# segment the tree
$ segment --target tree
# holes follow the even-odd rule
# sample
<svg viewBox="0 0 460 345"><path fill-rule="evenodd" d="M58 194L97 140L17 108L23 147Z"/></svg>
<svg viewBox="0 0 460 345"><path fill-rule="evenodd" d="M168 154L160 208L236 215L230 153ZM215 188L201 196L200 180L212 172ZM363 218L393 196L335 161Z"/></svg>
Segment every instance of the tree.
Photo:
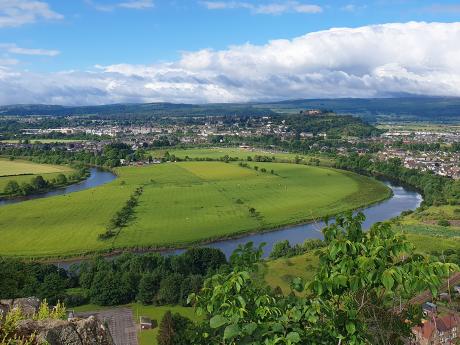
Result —
<svg viewBox="0 0 460 345"><path fill-rule="evenodd" d="M33 193L35 191L33 186L31 184L23 182L20 186L22 196L23 195L29 195Z"/></svg>
<svg viewBox="0 0 460 345"><path fill-rule="evenodd" d="M62 296L67 286L58 273L52 273L45 276L44 280L40 287L39 297L43 299L47 299L53 303L58 302L59 296Z"/></svg>
<svg viewBox="0 0 460 345"><path fill-rule="evenodd" d="M157 340L159 345L173 345L174 333L174 327L172 315L171 311L168 310L164 315L159 327L159 330Z"/></svg>
<svg viewBox="0 0 460 345"><path fill-rule="evenodd" d="M60 174L58 175L57 175L56 179L56 183L59 185L65 185L67 182L67 178L64 174Z"/></svg>
<svg viewBox="0 0 460 345"><path fill-rule="evenodd" d="M142 277L139 283L139 290L137 298L141 303L145 305L153 303L155 295L156 295L160 287L160 283L163 276L157 271L153 272L142 275Z"/></svg>
<svg viewBox="0 0 460 345"><path fill-rule="evenodd" d="M183 280L181 285L180 294L180 302L183 306L187 306L187 300L188 296L192 293L198 293L201 289L203 285L203 277L200 275L191 275Z"/></svg>
<svg viewBox="0 0 460 345"><path fill-rule="evenodd" d="M9 195L16 195L20 194L21 190L21 189L18 183L14 180L9 180L4 189L4 194Z"/></svg>
<svg viewBox="0 0 460 345"><path fill-rule="evenodd" d="M157 295L157 299L159 304L176 304L180 298L180 294L181 284L184 278L183 275L176 273L169 275L162 280L160 284L160 288Z"/></svg>
<svg viewBox="0 0 460 345"><path fill-rule="evenodd" d="M196 274L205 275L209 269L216 269L222 265L227 263L225 255L221 250L213 248L194 247L194 248L189 249L184 253L183 257L189 268L189 274Z"/></svg>
<svg viewBox="0 0 460 345"><path fill-rule="evenodd" d="M31 184L34 189L37 190L41 190L47 187L48 186L48 182L40 175L38 175L31 180Z"/></svg>
<svg viewBox="0 0 460 345"><path fill-rule="evenodd" d="M427 289L436 295L443 279L459 268L455 265L438 262L414 253L412 245L401 235L394 234L389 224L377 224L367 233L361 228L364 217L361 213L354 217L350 214L344 217L336 217L336 223L327 226L323 231L327 245L322 252L319 269L313 281L305 283L299 278L292 280L292 289L306 293L305 297L276 295L252 277L256 261L249 259L255 256L243 254L255 251L249 248L239 248L239 252L234 254L231 261L237 263L232 272L218 274L206 280L200 293L189 297L197 308L198 313L206 315L208 321L204 321L201 343L234 345L250 343L254 345L271 344L313 344L388 345L403 344L411 334L411 328L420 321L421 311L419 306L414 307L407 303L411 297ZM246 257L250 260L239 260Z"/></svg>
<svg viewBox="0 0 460 345"><path fill-rule="evenodd" d="M270 258L275 259L282 257L287 256L290 250L291 250L291 246L288 240L283 240L285 241L281 241L274 244L272 250L270 254Z"/></svg>
<svg viewBox="0 0 460 345"><path fill-rule="evenodd" d="M102 270L97 272L94 276L91 287L89 292L92 303L103 305L116 305L126 303L130 301L126 294L126 286L122 283L121 275L116 273L112 270L106 271Z"/></svg>
<svg viewBox="0 0 460 345"><path fill-rule="evenodd" d="M173 314L168 310L164 315L159 327L159 331L157 339L159 345L190 345L192 342L191 338L190 329L193 324L188 318L184 317L177 313Z"/></svg>

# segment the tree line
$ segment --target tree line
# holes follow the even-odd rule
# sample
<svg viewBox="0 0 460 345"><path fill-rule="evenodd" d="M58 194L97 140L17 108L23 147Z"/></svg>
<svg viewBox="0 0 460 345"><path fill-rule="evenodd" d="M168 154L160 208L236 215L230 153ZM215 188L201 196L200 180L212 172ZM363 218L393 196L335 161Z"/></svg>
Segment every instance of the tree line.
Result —
<svg viewBox="0 0 460 345"><path fill-rule="evenodd" d="M406 304L413 296L428 289L436 297L443 279L460 269L457 265L438 261L434 258L416 253L413 245L408 242L402 234L396 234L388 223L377 223L368 231L363 231L364 214L353 216L351 212L344 216L338 216L333 224L328 224L323 230L324 238L318 270L311 282L296 278L291 281L292 294L284 295L262 282L257 273L263 252L263 244L257 247L250 243L238 246L228 262L221 250L208 248L193 248L180 255L164 256L154 253L140 255L124 254L112 260L98 258L74 266L69 273L54 266L8 259L0 259L0 296L13 297L47 291L55 298L68 287L78 287L87 294L88 301L101 305L123 304L136 300L146 304L192 304L203 320L196 323L174 314L166 313L160 324L158 341L160 345L237 344L265 345L284 344L339 344L362 345L406 344L412 336L411 329L422 322L422 306ZM308 247L314 248L319 244L313 241Z"/></svg>
<svg viewBox="0 0 460 345"><path fill-rule="evenodd" d="M423 205L439 205L450 204L454 205L460 203L460 181L456 181L450 178L437 175L430 171L423 172L415 169L409 169L404 167L402 161L398 158L393 158L386 161L382 161L374 159L369 155L360 155L353 153L347 156L341 156L337 157L335 166L341 169L350 170L361 174L387 178L415 188L423 194L424 198Z"/></svg>
<svg viewBox="0 0 460 345"><path fill-rule="evenodd" d="M42 175L37 175L31 178L30 182L25 182L19 183L13 179L8 181L3 190L3 196L10 197L21 196L25 196L33 194L42 193L54 188L62 187L74 183L81 181L89 176L89 170L86 168L81 166L76 168L75 172L67 176L61 173L50 179L45 179Z"/></svg>
<svg viewBox="0 0 460 345"><path fill-rule="evenodd" d="M145 153L142 149L134 151L130 146L124 143L115 143L106 144L101 151L85 150L71 151L59 144L45 144L23 145L20 147L0 146L0 155L12 157L20 157L28 159L33 162L45 164L71 164L75 163L103 167L116 167L121 165L120 160L124 159L128 161L139 161L145 159Z"/></svg>
<svg viewBox="0 0 460 345"><path fill-rule="evenodd" d="M90 302L100 305L117 305L137 301L146 304L162 305L167 304L185 304L189 293L200 291L205 278L228 265L225 255L219 250L211 248L192 248L179 255L165 256L155 253L150 253L137 255L126 253L112 260L108 260L100 257L74 265L68 270L59 268L55 265L36 262L25 262L20 260L0 257L0 299L36 296L41 299L46 299L51 303L64 302L66 306L72 307Z"/></svg>
<svg viewBox="0 0 460 345"><path fill-rule="evenodd" d="M134 215L134 208L139 204L139 199L143 192L143 187L138 187L132 194L123 207L118 211L115 214L110 220L105 232L99 235L99 238L104 240L116 236L120 232L122 228L127 226L129 222L133 219Z"/></svg>

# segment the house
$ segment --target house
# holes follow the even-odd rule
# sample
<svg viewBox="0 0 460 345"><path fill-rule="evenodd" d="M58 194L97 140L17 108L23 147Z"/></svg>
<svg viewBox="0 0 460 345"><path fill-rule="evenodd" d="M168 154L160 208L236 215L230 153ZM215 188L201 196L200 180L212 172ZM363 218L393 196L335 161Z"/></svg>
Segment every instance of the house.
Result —
<svg viewBox="0 0 460 345"><path fill-rule="evenodd" d="M313 138L314 136L314 134L310 132L301 132L300 135L301 138Z"/></svg>
<svg viewBox="0 0 460 345"><path fill-rule="evenodd" d="M429 316L433 315L437 313L437 308L436 304L429 302L427 302L422 305L422 309L424 314Z"/></svg>
<svg viewBox="0 0 460 345"><path fill-rule="evenodd" d="M153 329L153 324L152 320L148 317L144 316L140 316L140 324L141 330Z"/></svg>
<svg viewBox="0 0 460 345"><path fill-rule="evenodd" d="M454 292L455 290L457 294L460 294L460 285L454 287Z"/></svg>
<svg viewBox="0 0 460 345"><path fill-rule="evenodd" d="M459 338L460 316L457 314L452 313L436 318L434 316L431 320L426 320L419 326L414 327L412 331L415 337L411 344L418 345L435 345L454 344Z"/></svg>
<svg viewBox="0 0 460 345"><path fill-rule="evenodd" d="M307 110L301 111L301 114L311 116L318 116L322 114L322 111L317 109L311 109Z"/></svg>
<svg viewBox="0 0 460 345"><path fill-rule="evenodd" d="M444 292L439 294L439 299L442 301L449 301L450 299L450 297L449 293Z"/></svg>

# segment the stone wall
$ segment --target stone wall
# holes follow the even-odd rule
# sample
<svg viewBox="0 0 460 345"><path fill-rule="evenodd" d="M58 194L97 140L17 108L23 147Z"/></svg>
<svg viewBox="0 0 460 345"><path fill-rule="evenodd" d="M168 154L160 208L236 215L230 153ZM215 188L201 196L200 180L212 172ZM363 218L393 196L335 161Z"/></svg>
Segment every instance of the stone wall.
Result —
<svg viewBox="0 0 460 345"><path fill-rule="evenodd" d="M75 318L68 320L61 320L49 319L36 321L32 319L33 315L38 311L41 303L40 300L34 297L23 298L4 300L0 300L0 327L4 316L11 310L16 309L20 309L22 313L27 319L20 321L15 334L20 337L28 337L35 333L37 344L58 345L115 345L109 330L100 320L93 316L85 318Z"/></svg>

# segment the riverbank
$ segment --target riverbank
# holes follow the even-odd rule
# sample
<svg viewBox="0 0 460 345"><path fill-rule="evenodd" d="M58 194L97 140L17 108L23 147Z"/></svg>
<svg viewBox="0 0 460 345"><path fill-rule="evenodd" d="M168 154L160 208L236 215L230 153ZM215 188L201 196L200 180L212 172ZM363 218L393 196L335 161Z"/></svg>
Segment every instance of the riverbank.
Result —
<svg viewBox="0 0 460 345"><path fill-rule="evenodd" d="M41 164L22 159L13 159L6 157L0 157L0 200L10 200L28 195L44 193L50 190L60 188L66 185L77 182L86 177L74 168L68 165L45 164Z"/></svg>
<svg viewBox="0 0 460 345"><path fill-rule="evenodd" d="M57 178L57 174L53 174L53 176L45 175L44 180L48 182L48 186L34 191L30 194L24 195L20 194L10 195L0 194L0 206L34 199L38 198L45 194L58 190L63 189L69 186L78 184L90 177L90 171L86 170L84 174L80 174L77 178L67 175L65 175L67 179L65 183L53 183L52 180ZM17 182L17 178L26 176L31 179L36 176L42 176L44 175L23 174L21 175L13 175L14 177L10 177L13 181Z"/></svg>
<svg viewBox="0 0 460 345"><path fill-rule="evenodd" d="M216 248L222 250L228 258L237 247L250 241L257 246L262 243L266 243L264 250L264 257L267 257L275 243L286 239L290 241L291 245L302 243L307 239L322 239L323 237L320 230L325 226L325 222L309 222L307 223L270 230L263 232L258 232L242 234L240 236L212 241L203 242L198 245ZM393 193L391 198L373 205L361 210L367 218L363 224L365 228L369 228L375 223L391 219L399 215L402 210L414 210L420 205L422 198L420 194L386 182L386 185L391 189ZM50 263L57 264L61 267L68 268L73 264L77 264L96 255L108 258L113 258L127 252L135 254L141 254L151 252L157 252L165 255L174 254L179 254L192 245L190 245L180 248L161 248L140 250L135 248L126 249L108 253L95 253L85 256L54 259L41 259L41 261Z"/></svg>
<svg viewBox="0 0 460 345"><path fill-rule="evenodd" d="M89 168L87 174L78 181L72 181L71 183L47 190L46 189L39 193L24 196L20 196L8 198L0 198L0 207L3 206L21 203L27 201L46 198L55 196L64 195L96 187L112 181L116 178L116 175L108 170L100 168Z"/></svg>
<svg viewBox="0 0 460 345"><path fill-rule="evenodd" d="M299 224L355 209L380 201L390 196L388 188L374 180L354 174L333 169L281 163L257 163L260 171L220 162L189 162L185 163L168 163L143 167L118 168L118 180L98 188L10 206L6 209L0 208L0 224L8 224L1 231L4 238L10 240L0 245L0 252L4 255L27 258L39 258L88 256L97 253L113 254L124 251L169 250L218 241L259 234L279 229L291 224ZM135 189L142 185L145 191L136 208L134 220L113 239L99 241L98 234L104 232L109 220L123 205ZM22 233L21 238L16 237L17 233ZM16 213L25 215L17 218Z"/></svg>

